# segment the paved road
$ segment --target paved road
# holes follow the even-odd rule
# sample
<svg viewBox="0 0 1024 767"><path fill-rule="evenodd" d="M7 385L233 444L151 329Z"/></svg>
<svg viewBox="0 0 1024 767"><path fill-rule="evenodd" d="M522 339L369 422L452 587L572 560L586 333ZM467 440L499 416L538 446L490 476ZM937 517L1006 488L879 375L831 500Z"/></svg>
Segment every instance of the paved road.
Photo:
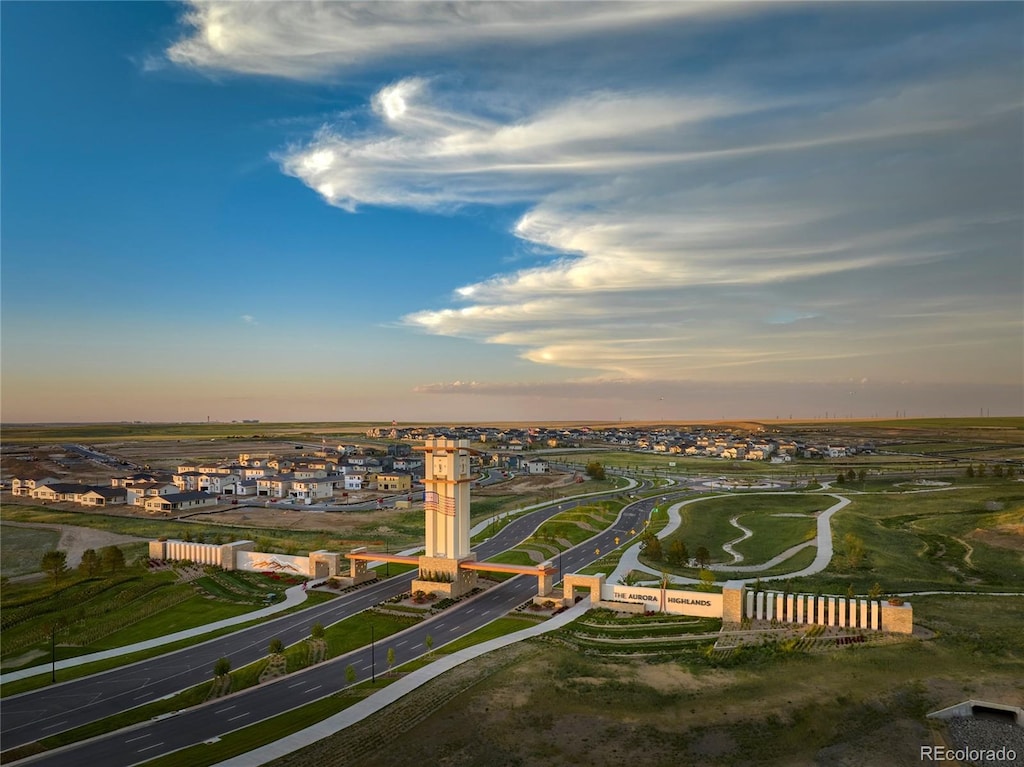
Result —
<svg viewBox="0 0 1024 767"><path fill-rule="evenodd" d="M425 637L430 634L437 648L506 614L536 593L536 579L520 575L377 644L374 648L366 647L282 679L185 711L170 718L147 723L31 759L32 764L62 767L66 765L102 764L106 767L126 767L225 734L331 694L346 686L346 668L353 665L361 681L369 678L375 657L378 674L386 670L386 648L394 647L397 665L425 654ZM625 508L613 526L561 555L563 572L574 572L597 558L596 550L607 551L615 548L614 537L625 538L631 529L640 529L656 503L656 499L644 499ZM518 520L487 542L499 550L522 538L526 524L513 533L510 528L528 520ZM199 670L199 681L208 680L214 655ZM254 643L257 658L265 656L267 640ZM537 513L529 521L534 528L545 512ZM301 637L307 636L311 620L307 617ZM480 558L494 554L485 552L485 545L477 548ZM400 580L407 586L405 576L384 583ZM30 729L38 734L38 724Z"/></svg>
<svg viewBox="0 0 1024 767"><path fill-rule="evenodd" d="M4 750L145 704L208 680L214 663L219 657L228 657L235 669L264 657L271 638L280 638L287 646L308 637L313 623L320 622L327 626L358 613L408 589L415 574L411 572L366 586L324 604L185 649L110 671L4 699L0 703L0 750ZM600 496L591 496L544 508L513 521L497 534L474 549L481 561L517 544L545 520L564 510L595 501ZM523 579L527 593L537 585L533 578Z"/></svg>

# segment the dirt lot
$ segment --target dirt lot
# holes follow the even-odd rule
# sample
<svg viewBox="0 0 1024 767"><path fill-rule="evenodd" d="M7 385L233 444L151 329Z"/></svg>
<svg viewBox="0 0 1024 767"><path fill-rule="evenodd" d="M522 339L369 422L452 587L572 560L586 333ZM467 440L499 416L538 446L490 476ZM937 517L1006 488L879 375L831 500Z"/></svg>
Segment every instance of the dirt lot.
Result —
<svg viewBox="0 0 1024 767"><path fill-rule="evenodd" d="M218 463L237 460L240 453L270 454L284 458L311 452L311 449L295 450L296 442L235 439L185 440L164 440L132 441L106 443L100 447L102 451L141 465L148 465L154 469L172 470L184 463L191 462Z"/></svg>
<svg viewBox="0 0 1024 767"><path fill-rule="evenodd" d="M67 554L67 566L72 567L77 567L85 550L90 549L98 550L104 547L126 543L144 542L148 539L114 533L83 527L37 523L21 523L4 521L1 525L14 527L48 529L61 533L57 548Z"/></svg>
<svg viewBox="0 0 1024 767"><path fill-rule="evenodd" d="M560 473L549 473L545 474L526 476L519 476L504 482L473 489L472 494L476 496L494 496L526 494L546 489L563 487L574 483L574 478L572 474Z"/></svg>

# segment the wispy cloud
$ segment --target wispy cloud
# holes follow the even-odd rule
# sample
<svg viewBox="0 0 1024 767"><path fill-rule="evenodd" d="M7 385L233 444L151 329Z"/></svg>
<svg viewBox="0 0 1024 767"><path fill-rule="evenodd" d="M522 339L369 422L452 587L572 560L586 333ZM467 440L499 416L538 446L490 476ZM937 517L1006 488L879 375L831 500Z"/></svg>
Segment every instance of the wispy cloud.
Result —
<svg viewBox="0 0 1024 767"><path fill-rule="evenodd" d="M254 326L259 324L254 316L246 314L241 315L241 321L247 325Z"/></svg>
<svg viewBox="0 0 1024 767"><path fill-rule="evenodd" d="M203 2L192 0L183 20L191 30L166 52L173 62L202 69L303 79L321 77L347 67L362 65L370 61L413 54L442 53L468 48L485 49L497 43L543 43L701 16L734 14L740 11L741 4L654 2L547 3L491 2L390 2L368 3L330 2Z"/></svg>
<svg viewBox="0 0 1024 767"><path fill-rule="evenodd" d="M876 32L886 9L878 5L830 28L827 16L848 11L812 8L829 40L799 34L800 25L783 25L789 46L761 54L699 60L697 78L683 63L678 77L643 77L644 47L633 45L629 73L611 86L575 71L570 87L561 87L541 65L522 64L537 83L554 83L550 94L510 77L500 95L490 86L503 76L455 78L438 66L428 75L400 77L379 88L369 102L366 123L324 127L304 143L281 152L280 165L334 206L353 212L366 205L450 212L464 206L513 204L527 208L513 228L517 238L546 254L539 264L454 288L450 304L411 313L402 322L420 331L511 346L526 360L616 380L744 377L782 382L811 370L826 378L935 375L936 379L968 373L976 381L1020 381L1021 357L1020 306L1024 156L1020 36L983 16L967 28L926 15L881 36ZM523 46L617 30L622 25L664 27L689 41L705 15L765 13L763 4L754 9L686 4L421 4L387 3L371 5L196 4L189 19L195 31L168 52L173 60L202 68L309 78L410 50L445 54L494 42Z"/></svg>

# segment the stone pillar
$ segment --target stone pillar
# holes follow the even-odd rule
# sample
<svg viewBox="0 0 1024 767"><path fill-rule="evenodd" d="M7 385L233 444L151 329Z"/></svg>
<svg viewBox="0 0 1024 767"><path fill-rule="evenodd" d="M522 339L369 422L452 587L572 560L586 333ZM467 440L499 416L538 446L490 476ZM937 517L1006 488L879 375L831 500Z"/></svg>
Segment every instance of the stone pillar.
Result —
<svg viewBox="0 0 1024 767"><path fill-rule="evenodd" d="M774 609L776 600L776 596L774 592L768 592L765 596L765 620L771 621L775 616L776 618Z"/></svg>
<svg viewBox="0 0 1024 767"><path fill-rule="evenodd" d="M797 623L805 623L806 595L798 594L796 597L796 611L795 618Z"/></svg>
<svg viewBox="0 0 1024 767"><path fill-rule="evenodd" d="M162 560L167 559L166 554L167 542L158 540L149 542L149 556L151 559Z"/></svg>
<svg viewBox="0 0 1024 767"><path fill-rule="evenodd" d="M905 603L902 605L896 606L883 602L881 605L881 629L893 633L908 634L912 634L913 630L913 618L912 607L910 603Z"/></svg>
<svg viewBox="0 0 1024 767"><path fill-rule="evenodd" d="M553 567L552 562L548 561L538 565L538 596L544 597L551 594L554 584L555 572L544 572L548 569Z"/></svg>
<svg viewBox="0 0 1024 767"><path fill-rule="evenodd" d="M742 583L732 581L724 583L723 590L723 623L732 623L737 624L741 622L743 617L743 611L745 600L745 589Z"/></svg>
<svg viewBox="0 0 1024 767"><path fill-rule="evenodd" d="M869 604L869 628L876 630L880 629L880 604L876 601L871 601Z"/></svg>
<svg viewBox="0 0 1024 767"><path fill-rule="evenodd" d="M785 606L785 594L777 593L775 597L775 616L777 621L785 622L785 614L784 610Z"/></svg>
<svg viewBox="0 0 1024 767"><path fill-rule="evenodd" d="M849 600L845 598L838 599L839 621L838 625L845 628L848 624L848 618Z"/></svg>
<svg viewBox="0 0 1024 767"><path fill-rule="evenodd" d="M756 609L755 618L758 620L763 620L765 615L765 610L764 606L765 600L765 593L760 591L756 593Z"/></svg>
<svg viewBox="0 0 1024 767"><path fill-rule="evenodd" d="M755 594L752 590L746 593L746 603L745 616L752 619L756 617L755 608Z"/></svg>
<svg viewBox="0 0 1024 767"><path fill-rule="evenodd" d="M826 625L834 626L838 625L838 611L837 598L833 597L828 597L828 624Z"/></svg>
<svg viewBox="0 0 1024 767"><path fill-rule="evenodd" d="M867 600L859 600L859 616L858 627L864 629L869 627L869 614L868 610L869 606Z"/></svg>
<svg viewBox="0 0 1024 767"><path fill-rule="evenodd" d="M791 594L786 597L786 618L788 623L794 623L798 622L795 615L796 601L796 596Z"/></svg>

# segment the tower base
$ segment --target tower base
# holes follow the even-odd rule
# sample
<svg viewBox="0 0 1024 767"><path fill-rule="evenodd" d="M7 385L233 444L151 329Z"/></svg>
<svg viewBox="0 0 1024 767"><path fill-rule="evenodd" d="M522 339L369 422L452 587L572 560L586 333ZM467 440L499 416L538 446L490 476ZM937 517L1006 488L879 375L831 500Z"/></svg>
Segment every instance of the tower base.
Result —
<svg viewBox="0 0 1024 767"><path fill-rule="evenodd" d="M459 598L477 586L477 571L460 569L459 562L476 561L475 554L459 560L460 559L420 556L419 561L419 569L420 577L412 581L411 592L421 591L435 594L443 598Z"/></svg>

